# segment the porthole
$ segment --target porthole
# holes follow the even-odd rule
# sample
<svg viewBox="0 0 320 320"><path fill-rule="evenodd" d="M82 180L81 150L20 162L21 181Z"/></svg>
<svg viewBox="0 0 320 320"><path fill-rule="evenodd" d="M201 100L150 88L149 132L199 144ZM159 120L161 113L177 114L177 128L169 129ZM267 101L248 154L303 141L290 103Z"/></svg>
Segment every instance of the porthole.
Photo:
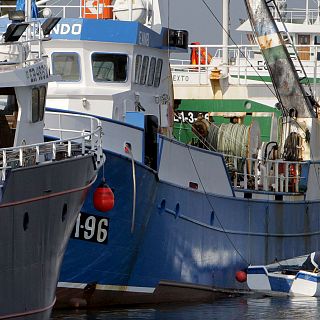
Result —
<svg viewBox="0 0 320 320"><path fill-rule="evenodd" d="M177 203L175 209L175 218L178 218L180 213L180 205L181 204Z"/></svg>
<svg viewBox="0 0 320 320"><path fill-rule="evenodd" d="M28 212L25 212L24 214L23 223L23 228L25 232L28 228L29 226L29 216Z"/></svg>
<svg viewBox="0 0 320 320"><path fill-rule="evenodd" d="M213 211L211 212L210 221L210 225L213 226L215 218L215 212Z"/></svg>
<svg viewBox="0 0 320 320"><path fill-rule="evenodd" d="M159 209L159 214L163 214L165 212L166 204L166 200L164 199L162 199Z"/></svg>
<svg viewBox="0 0 320 320"><path fill-rule="evenodd" d="M66 202L63 206L62 213L62 217L61 215L62 221L63 222L64 222L67 214L67 206Z"/></svg>

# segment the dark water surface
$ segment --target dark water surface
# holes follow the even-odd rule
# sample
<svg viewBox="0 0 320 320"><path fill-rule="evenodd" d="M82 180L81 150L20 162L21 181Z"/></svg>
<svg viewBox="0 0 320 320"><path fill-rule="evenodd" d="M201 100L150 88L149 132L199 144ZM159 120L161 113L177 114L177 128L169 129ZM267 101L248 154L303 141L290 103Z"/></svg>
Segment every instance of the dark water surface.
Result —
<svg viewBox="0 0 320 320"><path fill-rule="evenodd" d="M143 308L114 309L94 311L54 311L51 319L63 319L74 320L78 319L97 320L118 320L123 319L140 320L200 320L223 319L233 320L244 319L268 319L273 320L284 319L288 319L292 320L297 319L301 320L310 319L320 319L320 298L298 297L293 298L283 297L273 297L249 296L234 297L216 301L210 304L180 305L167 305L151 306Z"/></svg>

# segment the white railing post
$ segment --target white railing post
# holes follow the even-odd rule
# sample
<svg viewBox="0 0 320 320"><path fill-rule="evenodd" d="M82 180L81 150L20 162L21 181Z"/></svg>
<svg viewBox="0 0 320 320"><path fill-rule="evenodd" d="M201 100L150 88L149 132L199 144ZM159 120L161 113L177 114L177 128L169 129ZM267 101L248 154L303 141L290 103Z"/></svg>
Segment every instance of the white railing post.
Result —
<svg viewBox="0 0 320 320"><path fill-rule="evenodd" d="M240 78L241 72L241 68L240 64L241 62L240 58L241 50L242 49L238 48L237 53L237 62L238 78L238 84L240 84L241 80L241 76Z"/></svg>
<svg viewBox="0 0 320 320"><path fill-rule="evenodd" d="M247 162L245 159L244 166L244 189L247 189L248 183L248 173Z"/></svg>
<svg viewBox="0 0 320 320"><path fill-rule="evenodd" d="M6 150L3 150L2 154L3 158L3 162L2 175L2 181L5 181L6 175L7 161L7 157Z"/></svg>
<svg viewBox="0 0 320 320"><path fill-rule="evenodd" d="M283 174L280 174L280 178L279 176L280 182L279 180L280 184L280 192L284 192L284 186L285 178Z"/></svg>
<svg viewBox="0 0 320 320"><path fill-rule="evenodd" d="M276 161L274 162L275 170L275 192L278 192L279 190L279 165L278 161Z"/></svg>
<svg viewBox="0 0 320 320"><path fill-rule="evenodd" d="M62 140L62 132L61 127L62 129L61 120L61 116L63 115L59 114L58 116L59 122L58 121L59 125L59 130L60 136L60 140Z"/></svg>
<svg viewBox="0 0 320 320"><path fill-rule="evenodd" d="M52 160L56 160L56 143L53 142L52 147Z"/></svg>
<svg viewBox="0 0 320 320"><path fill-rule="evenodd" d="M289 188L289 166L287 162L285 164L285 192L288 192Z"/></svg>
<svg viewBox="0 0 320 320"><path fill-rule="evenodd" d="M103 155L102 146L102 135L100 131L98 134L98 148L99 148L98 152L99 162L100 160L101 159Z"/></svg>
<svg viewBox="0 0 320 320"><path fill-rule="evenodd" d="M19 164L22 168L23 164L23 147L20 147L19 150Z"/></svg>
<svg viewBox="0 0 320 320"><path fill-rule="evenodd" d="M85 140L84 136L85 134L84 129L81 134L82 135L82 139L81 152L83 156L85 153Z"/></svg>
<svg viewBox="0 0 320 320"><path fill-rule="evenodd" d="M91 127L90 131L91 130L90 134L91 144L91 150L94 150L94 140L92 134L93 136L94 129L93 118L91 118L90 123Z"/></svg>
<svg viewBox="0 0 320 320"><path fill-rule="evenodd" d="M40 147L38 144L36 147L36 163L37 165L40 161Z"/></svg>
<svg viewBox="0 0 320 320"><path fill-rule="evenodd" d="M69 139L67 147L68 151L68 157L70 158L72 154L71 153L72 149L71 146L72 148L71 142Z"/></svg>
<svg viewBox="0 0 320 320"><path fill-rule="evenodd" d="M258 182L258 160L255 160L254 165L254 169L255 185L255 190L258 190L259 187Z"/></svg>

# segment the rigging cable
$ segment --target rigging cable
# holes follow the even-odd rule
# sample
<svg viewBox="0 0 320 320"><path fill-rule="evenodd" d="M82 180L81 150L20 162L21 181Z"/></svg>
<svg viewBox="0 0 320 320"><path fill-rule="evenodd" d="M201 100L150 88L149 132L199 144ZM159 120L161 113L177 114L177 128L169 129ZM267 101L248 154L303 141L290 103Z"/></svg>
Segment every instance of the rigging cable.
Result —
<svg viewBox="0 0 320 320"><path fill-rule="evenodd" d="M215 211L213 206L211 202L204 186L201 178L196 165L192 156L190 149L190 145L187 145L188 151L195 170L198 178L201 185L206 198L212 210L212 212L216 212ZM250 264L247 260L240 252L237 248L235 244L232 240L227 232L224 227L219 218L217 214L215 213L215 216L219 223L225 235L228 239L234 249L245 263L248 265Z"/></svg>
<svg viewBox="0 0 320 320"><path fill-rule="evenodd" d="M227 32L220 21L208 5L205 0L201 0L203 3L207 8L217 22L219 24L223 31L227 33L229 38L232 42L239 50L239 51L249 64L255 71L260 78L264 83L273 95L279 100L277 95L264 80L263 78L256 69L251 63L250 61L245 55L236 43L231 36L229 32ZM305 131L297 121L295 118L290 116L290 117L300 128L304 133L306 133ZM281 104L283 109L289 114L289 112L287 108Z"/></svg>
<svg viewBox="0 0 320 320"><path fill-rule="evenodd" d="M201 0L203 3L207 8L225 33L227 33L229 38L239 51L241 54L249 64L250 68L251 66L255 72L261 80L267 87L274 97L278 98L277 95L271 88L259 73L257 69L252 65L251 61L247 58L243 52L236 43L233 39L228 31L226 30L225 29L220 21L208 5L205 0Z"/></svg>

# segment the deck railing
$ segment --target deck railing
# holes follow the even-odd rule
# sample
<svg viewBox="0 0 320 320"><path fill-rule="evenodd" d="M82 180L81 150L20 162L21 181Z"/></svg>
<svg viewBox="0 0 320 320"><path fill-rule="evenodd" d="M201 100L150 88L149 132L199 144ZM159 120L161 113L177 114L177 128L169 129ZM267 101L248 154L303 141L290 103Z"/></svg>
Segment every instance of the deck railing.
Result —
<svg viewBox="0 0 320 320"><path fill-rule="evenodd" d="M305 9L299 8L295 8L297 9L290 9L282 10L281 13L282 19L287 23L299 23L306 22L310 24L313 24L319 22L319 11L316 9L309 9L308 11ZM279 20L278 13L274 10L272 10L272 13L275 18Z"/></svg>
<svg viewBox="0 0 320 320"><path fill-rule="evenodd" d="M179 59L175 58L170 60L171 70L175 80L175 76L180 79L178 76L189 74L197 85L197 79L199 84L210 84L210 75L213 70L228 70L228 74L233 78L236 84L248 84L252 80L265 80L269 75L267 68L258 46L248 45L233 46L228 46L228 65L224 64L222 56L223 48L221 45L190 45L189 48L197 50L199 57L202 49L205 53L205 63L201 64L198 58L198 64L191 64L190 59ZM314 92L318 89L317 85L320 81L320 45L297 45L296 49L301 60L310 83L313 87ZM296 66L298 74L303 75L297 62L293 61ZM213 56L209 62L208 52ZM205 73L207 81L203 81ZM183 82L178 84L183 85Z"/></svg>
<svg viewBox="0 0 320 320"><path fill-rule="evenodd" d="M44 55L42 42L43 38L40 31L41 29L41 25L39 21L31 21L28 28L18 41L12 42L4 42L3 39L0 43L0 69L5 70L5 69L20 68L28 66L38 62L43 61L46 56ZM0 27L0 35L5 33L6 29Z"/></svg>
<svg viewBox="0 0 320 320"><path fill-rule="evenodd" d="M45 117L50 117L50 123L57 124L55 127L45 127L44 131L53 141L15 147L9 148L4 148L0 149L0 162L1 178L2 182L6 180L7 170L12 168L33 166L38 164L50 162L68 158L79 157L90 154L96 154L98 161L102 161L102 130L100 120L89 116L51 112L47 112ZM60 126L61 124L68 123L68 118L79 119L81 123L88 122L87 130L78 130L73 127ZM60 138L65 136L69 138Z"/></svg>
<svg viewBox="0 0 320 320"><path fill-rule="evenodd" d="M303 186L306 186L308 177L304 175L308 172L309 162L300 162L277 160L267 160L243 158L235 156L224 155L230 178L235 189L250 190L270 192L291 193L301 193L305 191Z"/></svg>

